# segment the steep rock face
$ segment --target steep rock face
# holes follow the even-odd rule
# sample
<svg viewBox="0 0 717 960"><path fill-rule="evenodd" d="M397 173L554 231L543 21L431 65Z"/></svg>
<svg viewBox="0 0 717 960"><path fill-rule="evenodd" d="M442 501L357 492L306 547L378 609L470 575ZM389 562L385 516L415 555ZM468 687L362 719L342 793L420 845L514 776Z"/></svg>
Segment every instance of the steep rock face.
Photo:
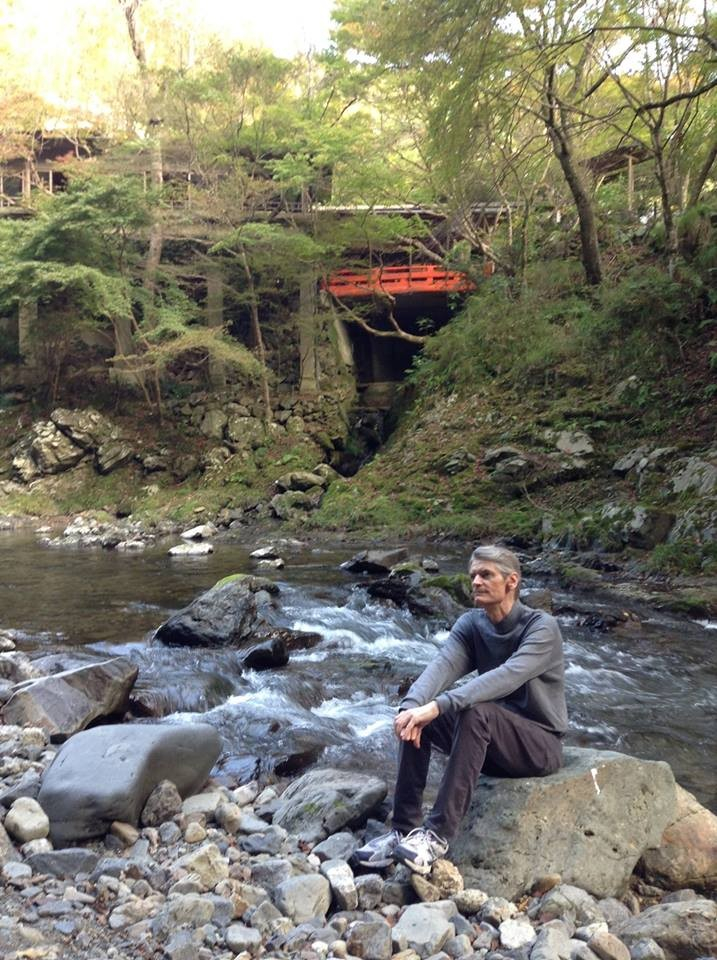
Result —
<svg viewBox="0 0 717 960"><path fill-rule="evenodd" d="M74 841L105 835L114 819L137 825L148 797L161 780L172 780L183 797L192 794L202 786L220 753L220 739L216 730L208 724L121 724L94 728L75 735L63 745L44 777L37 800L50 819L50 838L55 846L66 846Z"/></svg>
<svg viewBox="0 0 717 960"><path fill-rule="evenodd" d="M621 895L639 858L646 849L657 846L666 826L674 819L676 804L675 781L667 763L645 761L609 751L566 747L564 767L554 775L541 778L508 779L482 778L463 826L451 849L451 857L464 875L467 883L512 899L529 890L538 877L558 872L564 880L601 897Z"/></svg>
<svg viewBox="0 0 717 960"><path fill-rule="evenodd" d="M273 598L278 594L280 588L270 580L251 576L238 576L227 582L221 582L203 594L160 626L155 634L155 639L168 645L193 645L197 646L240 645L254 638L260 628L271 626L275 609Z"/></svg>

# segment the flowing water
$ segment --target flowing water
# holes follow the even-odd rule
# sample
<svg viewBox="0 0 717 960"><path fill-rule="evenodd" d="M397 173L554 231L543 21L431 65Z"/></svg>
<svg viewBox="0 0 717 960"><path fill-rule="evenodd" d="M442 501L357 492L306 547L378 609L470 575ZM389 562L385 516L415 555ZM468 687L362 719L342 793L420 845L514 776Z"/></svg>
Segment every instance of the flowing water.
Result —
<svg viewBox="0 0 717 960"><path fill-rule="evenodd" d="M48 548L33 532L0 532L0 629L12 631L19 647L34 658L60 654L69 663L111 655L126 655L138 664L137 701L156 714L180 719L206 719L221 731L225 743L224 768L245 778L278 762L281 772L290 772L310 760L392 776L396 749L390 727L401 687L429 661L446 633L445 626L369 598L359 578L342 573L338 564L356 552L351 546L287 547L285 569L269 574L279 583L282 620L288 628L318 632L322 641L311 649L293 652L287 668L262 672L242 671L237 651L169 648L152 642L152 631L176 610L229 573L257 571L248 554L257 544L218 543L212 556L178 560L167 556L168 543L132 555L98 549ZM583 626L578 615L558 616L566 643L566 680L571 726L566 742L609 748L670 763L678 780L711 809L717 809L717 685L716 627L642 609L640 626L606 632ZM430 548L444 572L463 569L467 554ZM571 598L555 593L558 608ZM527 579L526 589L541 585ZM590 604L599 613L599 601Z"/></svg>

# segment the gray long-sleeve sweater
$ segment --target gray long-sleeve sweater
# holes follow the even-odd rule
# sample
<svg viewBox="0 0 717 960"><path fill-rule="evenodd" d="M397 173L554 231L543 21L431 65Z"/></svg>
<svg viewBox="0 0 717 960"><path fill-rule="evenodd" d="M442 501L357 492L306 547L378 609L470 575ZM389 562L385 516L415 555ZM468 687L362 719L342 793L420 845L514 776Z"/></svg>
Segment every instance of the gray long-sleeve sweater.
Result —
<svg viewBox="0 0 717 960"><path fill-rule="evenodd" d="M534 721L552 732L563 734L567 727L567 713L564 690L563 641L557 621L544 611L531 609L517 600L509 614L497 624L493 624L483 610L475 609L459 617L438 654L411 687L401 703L401 709L424 705L434 699L441 713L463 710L479 702L493 701ZM455 681L477 670L477 674L458 686Z"/></svg>

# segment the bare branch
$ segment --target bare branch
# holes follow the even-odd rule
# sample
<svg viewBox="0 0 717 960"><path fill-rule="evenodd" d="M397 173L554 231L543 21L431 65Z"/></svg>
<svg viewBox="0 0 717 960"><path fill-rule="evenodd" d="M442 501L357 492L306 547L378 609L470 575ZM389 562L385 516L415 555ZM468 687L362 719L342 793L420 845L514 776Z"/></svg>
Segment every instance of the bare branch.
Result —
<svg viewBox="0 0 717 960"><path fill-rule="evenodd" d="M329 291L332 303L339 306L343 312L342 316L349 322L354 323L370 335L376 337L401 339L419 345L424 344L428 338L426 336L414 335L402 330L396 322L392 309L389 310L389 321L394 329L390 330L378 330L371 326L364 318L349 307L336 295ZM388 297L389 301L393 298Z"/></svg>

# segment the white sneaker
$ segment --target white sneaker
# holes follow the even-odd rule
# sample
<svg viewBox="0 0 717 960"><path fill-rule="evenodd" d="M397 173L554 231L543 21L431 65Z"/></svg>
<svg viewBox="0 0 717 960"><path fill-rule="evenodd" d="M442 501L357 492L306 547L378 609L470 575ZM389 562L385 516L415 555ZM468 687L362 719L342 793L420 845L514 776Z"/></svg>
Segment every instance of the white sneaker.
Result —
<svg viewBox="0 0 717 960"><path fill-rule="evenodd" d="M435 861L444 857L448 850L449 844L430 829L420 827L411 831L395 848L393 854L396 861L405 865L412 871L424 876L429 874Z"/></svg>
<svg viewBox="0 0 717 960"><path fill-rule="evenodd" d="M386 867L394 862L393 852L403 839L403 835L398 830L394 830L375 838L356 850L351 858L355 866L380 868Z"/></svg>

